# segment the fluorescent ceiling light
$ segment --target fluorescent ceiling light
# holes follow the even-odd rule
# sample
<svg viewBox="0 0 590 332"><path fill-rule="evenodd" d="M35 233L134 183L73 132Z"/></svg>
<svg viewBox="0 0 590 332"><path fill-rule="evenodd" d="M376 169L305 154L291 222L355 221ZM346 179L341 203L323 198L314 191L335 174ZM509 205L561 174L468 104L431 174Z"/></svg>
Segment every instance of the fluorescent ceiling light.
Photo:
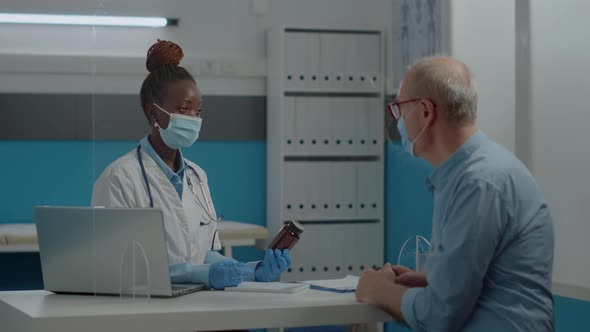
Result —
<svg viewBox="0 0 590 332"><path fill-rule="evenodd" d="M162 27L170 25L178 25L178 19L169 19L161 17L146 17L124 16L106 16L84 15L60 15L38 14L27 14L5 13L0 13L0 23L27 24L40 24L63 25L79 25L102 26L146 27Z"/></svg>

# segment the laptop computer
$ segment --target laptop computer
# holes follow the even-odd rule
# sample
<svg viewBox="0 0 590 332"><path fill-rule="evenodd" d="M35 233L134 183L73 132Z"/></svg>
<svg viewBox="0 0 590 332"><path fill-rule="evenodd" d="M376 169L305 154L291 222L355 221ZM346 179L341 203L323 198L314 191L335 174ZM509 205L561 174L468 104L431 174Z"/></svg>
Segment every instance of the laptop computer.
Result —
<svg viewBox="0 0 590 332"><path fill-rule="evenodd" d="M90 207L53 207L43 206L34 209L43 277L45 289L57 293L116 295L132 295L162 297L174 297L194 292L205 288L204 284L171 284L169 266L162 210L154 208L112 208Z"/></svg>

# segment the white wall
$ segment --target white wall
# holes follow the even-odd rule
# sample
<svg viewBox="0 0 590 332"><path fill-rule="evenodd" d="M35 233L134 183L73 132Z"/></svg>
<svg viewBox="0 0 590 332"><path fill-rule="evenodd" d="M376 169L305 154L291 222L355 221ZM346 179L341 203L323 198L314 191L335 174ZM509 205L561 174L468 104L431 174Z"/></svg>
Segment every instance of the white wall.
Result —
<svg viewBox="0 0 590 332"><path fill-rule="evenodd" d="M0 91L87 92L136 93L145 74L144 62L147 49L157 38L174 40L184 48L187 60L185 64L197 77L203 91L209 94L236 94L265 95L266 29L275 24L305 26L364 27L381 28L389 32L391 28L392 0L370 0L366 1L348 0L268 0L268 12L264 15L254 15L251 10L252 0L208 0L190 1L170 0L86 1L3 0L0 6L0 12L10 12L162 16L180 18L180 27L157 29L90 27L76 27L3 25L0 30L1 54L34 55L24 59L36 63L41 62L57 79L51 75L22 75L24 63L0 66L0 72L9 73L8 80L0 81ZM72 73L56 73L51 61L64 61L57 59L40 59L34 56L46 54L73 55L91 55L81 61L87 63L87 73L98 72L97 76L91 79L88 75L83 80ZM101 77L100 70L94 70L93 59L97 57L103 57L130 71L124 75ZM229 73L211 75L203 72L199 59L226 60L232 67ZM121 57L133 58L136 62L124 62Z"/></svg>
<svg viewBox="0 0 590 332"><path fill-rule="evenodd" d="M557 293L572 297L588 298L590 286L590 262L587 257L590 252L590 177L587 172L590 161L590 111L589 107L590 81L586 78L590 72L590 40L586 34L589 27L586 15L590 10L590 2L575 0L560 1L558 6L552 1L514 0L485 1L481 0L449 0L445 9L448 22L445 38L446 52L462 60L472 68L480 96L478 125L494 139L515 152L531 170L546 196L554 216L556 236L556 247L554 267L554 281Z"/></svg>
<svg viewBox="0 0 590 332"><path fill-rule="evenodd" d="M590 177L588 173L590 162L590 82L588 78L590 71L590 39L587 32L590 27L586 16L590 9L590 1L561 0L558 5L550 1L530 1L531 58L530 69L531 136L530 149L533 173L542 187L554 215L556 235L556 252L554 268L554 282L590 288Z"/></svg>
<svg viewBox="0 0 590 332"><path fill-rule="evenodd" d="M443 40L446 45L442 48L449 54L463 61L472 69L479 95L478 112L478 126L490 137L513 152L515 148L515 28L515 0L450 0L444 14L447 19L447 30Z"/></svg>
<svg viewBox="0 0 590 332"><path fill-rule="evenodd" d="M532 128L531 117L531 59L530 35L531 33L530 6L530 0L523 0L515 2L515 16L516 20L515 27L516 48L515 57L516 66L515 70L516 86L516 114L515 123L516 131L515 140L516 138L515 152L522 162L532 171L532 158L530 149L531 141L531 132Z"/></svg>

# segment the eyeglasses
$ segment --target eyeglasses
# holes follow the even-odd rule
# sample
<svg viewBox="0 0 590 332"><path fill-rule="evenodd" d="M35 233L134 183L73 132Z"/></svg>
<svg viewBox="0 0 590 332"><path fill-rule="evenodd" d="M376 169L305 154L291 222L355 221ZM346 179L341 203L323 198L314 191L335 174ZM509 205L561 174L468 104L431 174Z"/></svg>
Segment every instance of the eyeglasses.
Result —
<svg viewBox="0 0 590 332"><path fill-rule="evenodd" d="M390 103L387 106L389 111L394 118L394 119L398 120L401 116L401 110L400 106L404 104L419 101L423 98L415 98L409 100L401 101Z"/></svg>

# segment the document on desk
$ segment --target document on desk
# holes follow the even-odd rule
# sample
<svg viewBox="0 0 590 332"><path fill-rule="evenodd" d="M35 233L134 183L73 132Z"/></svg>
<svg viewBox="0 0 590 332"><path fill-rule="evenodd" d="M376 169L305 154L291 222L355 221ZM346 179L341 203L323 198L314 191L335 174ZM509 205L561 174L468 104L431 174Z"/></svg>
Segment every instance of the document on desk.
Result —
<svg viewBox="0 0 590 332"><path fill-rule="evenodd" d="M307 281L303 281L302 283L309 284L311 289L335 292L340 293L345 293L354 292L356 289L360 278L358 276L348 275L346 277L338 279L312 280Z"/></svg>
<svg viewBox="0 0 590 332"><path fill-rule="evenodd" d="M225 288L225 291L250 292L278 293L294 293L306 289L310 288L310 284L300 283L294 283L272 282L242 282L241 284L235 287L229 287Z"/></svg>

